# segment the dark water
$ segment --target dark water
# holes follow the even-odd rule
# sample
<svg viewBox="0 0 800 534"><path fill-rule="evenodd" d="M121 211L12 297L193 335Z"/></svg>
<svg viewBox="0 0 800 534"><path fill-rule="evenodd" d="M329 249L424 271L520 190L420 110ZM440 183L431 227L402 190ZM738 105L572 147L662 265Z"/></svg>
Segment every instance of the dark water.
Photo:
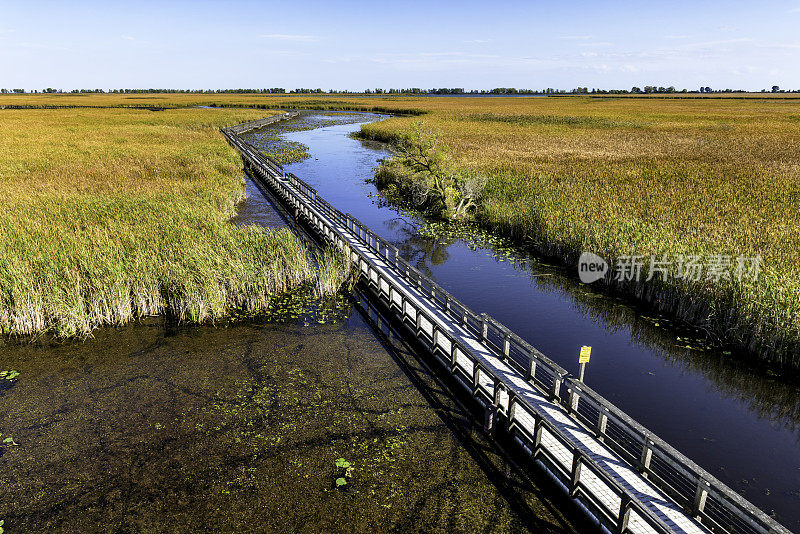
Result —
<svg viewBox="0 0 800 534"><path fill-rule="evenodd" d="M561 532L580 530L559 509L566 508L538 488L539 481L519 475L473 425L471 416L403 346L382 344L358 312L333 323L303 327L300 323L176 328L155 320L120 328L102 330L86 343L5 345L0 352L0 368L12 367L21 373L15 384L0 393L0 431L20 445L0 448L0 515L8 532L246 532L504 531ZM342 457L354 467L345 489L335 489L335 479L345 474L335 463Z"/></svg>
<svg viewBox="0 0 800 534"><path fill-rule="evenodd" d="M576 371L579 346L592 345L592 358L586 373L586 382L622 409L767 512L773 513L790 529L800 531L800 387L750 369L722 351L685 349L687 332L664 326L669 321L645 316L623 302L590 291L560 270L519 254L478 247L464 239L422 237L417 229L424 223L385 204L369 180L379 158L386 155L379 146L364 144L347 136L360 126L349 124L283 134L285 139L307 145L312 157L287 168L308 182L337 209L351 213L401 250L405 257L477 312L488 312L570 371Z"/></svg>
<svg viewBox="0 0 800 534"><path fill-rule="evenodd" d="M246 177L245 182L247 198L238 206L237 214L233 220L233 224L244 225L252 224L272 228L286 226L286 222L279 212L280 206L275 206L263 195L261 190L253 181L250 177Z"/></svg>

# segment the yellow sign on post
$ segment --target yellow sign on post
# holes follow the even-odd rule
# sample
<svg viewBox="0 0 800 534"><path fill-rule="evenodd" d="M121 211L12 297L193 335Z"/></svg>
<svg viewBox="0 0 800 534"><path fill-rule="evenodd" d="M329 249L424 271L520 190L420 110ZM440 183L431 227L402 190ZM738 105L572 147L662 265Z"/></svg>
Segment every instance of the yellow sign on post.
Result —
<svg viewBox="0 0 800 534"><path fill-rule="evenodd" d="M590 360L591 350L591 346L582 346L580 352L579 359L579 363L588 363Z"/></svg>

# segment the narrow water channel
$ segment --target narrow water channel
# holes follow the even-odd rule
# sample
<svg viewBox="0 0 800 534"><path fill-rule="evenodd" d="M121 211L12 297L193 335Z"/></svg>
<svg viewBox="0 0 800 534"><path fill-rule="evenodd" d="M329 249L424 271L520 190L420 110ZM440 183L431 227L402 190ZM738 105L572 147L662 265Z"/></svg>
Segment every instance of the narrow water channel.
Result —
<svg viewBox="0 0 800 534"><path fill-rule="evenodd" d="M386 204L370 182L379 158L388 155L379 145L363 143L349 136L360 127L357 123L326 126L324 114L314 114L304 120L318 120L319 128L281 134L285 140L307 146L311 157L287 166L341 211L349 212L402 251L403 256L476 311L491 314L568 370L576 371L578 350L583 345L593 346L592 359L586 371L586 383L637 420L794 531L800 531L800 387L760 371L753 371L723 350L701 350L695 333L670 326L669 321L640 312L626 303L591 291L559 268L546 265L508 248L476 245L473 239L439 235L430 237L423 220ZM257 132L249 136L249 142L266 147L267 139ZM364 114L362 121L378 120L377 116Z"/></svg>

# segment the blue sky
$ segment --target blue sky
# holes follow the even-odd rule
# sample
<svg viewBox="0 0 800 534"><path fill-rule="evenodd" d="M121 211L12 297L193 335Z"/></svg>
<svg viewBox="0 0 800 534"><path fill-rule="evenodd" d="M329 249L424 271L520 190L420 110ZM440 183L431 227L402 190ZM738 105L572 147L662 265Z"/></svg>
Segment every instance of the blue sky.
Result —
<svg viewBox="0 0 800 534"><path fill-rule="evenodd" d="M769 2L716 1L674 2L534 2L470 1L372 2L264 2L242 1L216 2L10 1L0 0L0 88L160 88L312 87L359 90L369 87L460 87L484 89L501 86L569 89L575 87L628 88L634 85L760 89L776 85L800 90L800 0Z"/></svg>

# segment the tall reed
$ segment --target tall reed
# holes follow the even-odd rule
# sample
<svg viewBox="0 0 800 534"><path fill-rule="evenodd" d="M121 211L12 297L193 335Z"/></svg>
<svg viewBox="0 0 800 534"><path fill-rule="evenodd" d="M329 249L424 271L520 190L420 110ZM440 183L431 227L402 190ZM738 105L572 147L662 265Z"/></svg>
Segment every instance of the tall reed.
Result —
<svg viewBox="0 0 800 534"><path fill-rule="evenodd" d="M85 336L98 326L121 324L141 315L168 314L187 322L213 321L236 309L253 312L265 311L273 294L318 278L303 243L289 231L234 226L229 221L244 193L240 158L221 137L217 127L263 116L264 112L203 110L146 111L140 110L0 110L4 134L0 145L0 329L7 333L27 335L50 331L62 336Z"/></svg>

